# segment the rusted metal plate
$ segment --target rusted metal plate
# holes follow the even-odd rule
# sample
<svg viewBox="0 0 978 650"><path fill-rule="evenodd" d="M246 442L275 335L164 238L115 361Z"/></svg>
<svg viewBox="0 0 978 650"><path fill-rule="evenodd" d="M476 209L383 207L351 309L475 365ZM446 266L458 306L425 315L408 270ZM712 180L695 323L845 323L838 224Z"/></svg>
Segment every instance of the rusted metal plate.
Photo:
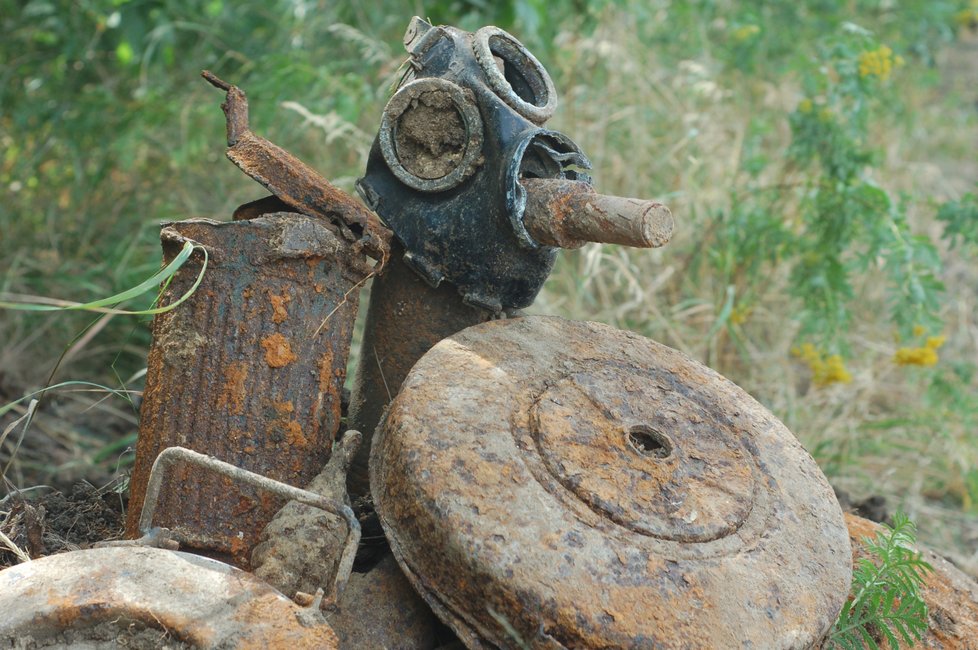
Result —
<svg viewBox="0 0 978 650"><path fill-rule="evenodd" d="M739 387L681 353L647 339L600 324L534 317L490 322L470 328L439 343L413 367L379 430L371 459L371 487L380 517L397 559L420 593L469 648L808 648L822 639L847 597L851 576L849 539L837 501L814 461L781 423Z"/></svg>
<svg viewBox="0 0 978 650"><path fill-rule="evenodd" d="M298 606L254 576L217 561L190 554L151 548L128 547L91 549L51 556L0 571L0 643L5 647L109 647L111 641L130 647L271 648L286 650L338 648L336 635L324 620Z"/></svg>
<svg viewBox="0 0 978 650"><path fill-rule="evenodd" d="M201 73L208 82L228 93L222 106L227 122L227 157L244 172L272 192L280 201L305 214L319 217L339 227L342 234L354 241L357 251L361 250L383 263L388 255L391 232L381 224L379 219L354 198L336 187L310 167L288 152L267 140L256 135L250 130L248 100L243 90L218 78L207 70Z"/></svg>
<svg viewBox="0 0 978 650"><path fill-rule="evenodd" d="M325 221L293 213L276 213L249 220L226 222L192 220L166 225L162 234L165 260L171 259L187 239L206 245L210 262L203 281L189 301L155 318L131 490L127 534L135 536L150 469L157 455L166 447L183 446L293 486L306 484L324 467L340 422L340 398L358 299L355 287L370 271L364 258ZM188 528L215 541L206 549L231 554L238 565L244 567L260 532L284 502L254 489L232 485L229 479L180 466L165 483L157 509L156 526ZM188 290L200 271L200 254L196 252L170 283L161 301L165 305Z"/></svg>
<svg viewBox="0 0 978 650"><path fill-rule="evenodd" d="M928 607L928 630L921 639L911 646L909 650L973 650L978 647L978 583L940 556L929 549L921 548L922 558L933 566L934 571L928 574L922 589L922 595ZM845 516L850 534L853 551L853 561L869 557L861 545L861 539L874 537L882 529L878 524L848 512ZM885 641L878 639L881 646Z"/></svg>

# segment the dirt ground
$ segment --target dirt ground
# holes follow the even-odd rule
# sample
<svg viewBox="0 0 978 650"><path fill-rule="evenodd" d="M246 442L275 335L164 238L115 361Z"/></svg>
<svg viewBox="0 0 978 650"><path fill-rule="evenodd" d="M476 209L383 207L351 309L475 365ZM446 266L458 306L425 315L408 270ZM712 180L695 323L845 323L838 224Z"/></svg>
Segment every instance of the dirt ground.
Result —
<svg viewBox="0 0 978 650"><path fill-rule="evenodd" d="M14 494L7 497L0 503L0 531L15 545L33 559L62 552L85 548L96 542L122 538L124 524L123 497L112 490L100 490L86 482L78 482L67 493L56 490L32 499ZM0 542L0 569L20 562L17 555Z"/></svg>

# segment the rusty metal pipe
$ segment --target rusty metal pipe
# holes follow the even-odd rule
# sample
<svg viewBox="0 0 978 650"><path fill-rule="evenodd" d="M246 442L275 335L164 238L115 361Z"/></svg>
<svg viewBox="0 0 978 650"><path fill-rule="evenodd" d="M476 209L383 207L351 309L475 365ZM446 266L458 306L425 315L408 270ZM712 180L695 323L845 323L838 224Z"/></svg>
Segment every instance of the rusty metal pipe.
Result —
<svg viewBox="0 0 978 650"><path fill-rule="evenodd" d="M579 248L586 242L600 242L644 248L660 247L670 240L674 224L671 212L666 206L654 201L597 194L589 183L562 179L524 179L519 182L526 191L527 199L523 222L531 236L540 244L569 249Z"/></svg>
<svg viewBox="0 0 978 650"><path fill-rule="evenodd" d="M349 427L363 432L363 441L351 465L348 477L349 493L352 499L369 493L368 461L372 436L386 407L397 394L404 379L417 360L440 340L465 328L492 319L490 312L464 304L456 288L447 282L434 289L403 262L404 248L394 239L388 262L382 273L373 280L360 355L351 396L348 418Z"/></svg>

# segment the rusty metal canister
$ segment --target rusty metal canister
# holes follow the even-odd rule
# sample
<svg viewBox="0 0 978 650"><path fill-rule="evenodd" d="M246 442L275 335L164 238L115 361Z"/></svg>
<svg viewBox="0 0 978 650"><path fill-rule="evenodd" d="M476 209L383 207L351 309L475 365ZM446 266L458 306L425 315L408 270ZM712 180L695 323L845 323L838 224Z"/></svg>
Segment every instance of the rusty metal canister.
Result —
<svg viewBox="0 0 978 650"><path fill-rule="evenodd" d="M183 446L294 486L306 485L326 464L340 421L340 399L358 300L355 288L371 270L330 222L294 213L271 213L253 219L225 222L198 219L167 224L161 234L165 262L172 259L188 239L206 247L209 259L203 281L189 300L155 318L131 489L127 534L135 536L149 472L157 455L167 446ZM230 483L228 479L179 466L162 488L154 525L191 531L197 549L230 555L237 565L247 568L249 554L264 526L285 502ZM190 288L200 271L203 256L198 250L173 278L160 303L170 304Z"/></svg>
<svg viewBox="0 0 978 650"><path fill-rule="evenodd" d="M371 488L380 519L400 566L439 617L455 631L468 648L811 648L828 632L848 594L851 577L849 536L837 500L817 465L781 422L735 384L677 351L640 336L604 325L545 317L525 317L475 325L438 343L413 367L378 430L371 456Z"/></svg>

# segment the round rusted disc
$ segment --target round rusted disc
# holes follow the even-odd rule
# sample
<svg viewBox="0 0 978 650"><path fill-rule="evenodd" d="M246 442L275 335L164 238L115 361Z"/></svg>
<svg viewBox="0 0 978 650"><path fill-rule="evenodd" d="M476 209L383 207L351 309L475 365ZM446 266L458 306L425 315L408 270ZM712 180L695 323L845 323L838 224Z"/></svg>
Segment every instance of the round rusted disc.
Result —
<svg viewBox="0 0 978 650"><path fill-rule="evenodd" d="M532 316L474 326L439 343L415 365L390 409L373 447L371 485L378 512L401 567L438 614L469 647L600 648L808 648L830 628L847 595L851 576L849 539L838 503L816 464L781 422L736 385L677 351L645 338L598 324Z"/></svg>
<svg viewBox="0 0 978 650"><path fill-rule="evenodd" d="M113 647L117 644L133 647L162 647L169 644L186 644L192 647L234 649L245 648L338 649L337 636L323 619L317 618L251 574L212 559L186 553L143 547L111 547L75 551L49 556L0 571L0 646L5 647L70 647Z"/></svg>

